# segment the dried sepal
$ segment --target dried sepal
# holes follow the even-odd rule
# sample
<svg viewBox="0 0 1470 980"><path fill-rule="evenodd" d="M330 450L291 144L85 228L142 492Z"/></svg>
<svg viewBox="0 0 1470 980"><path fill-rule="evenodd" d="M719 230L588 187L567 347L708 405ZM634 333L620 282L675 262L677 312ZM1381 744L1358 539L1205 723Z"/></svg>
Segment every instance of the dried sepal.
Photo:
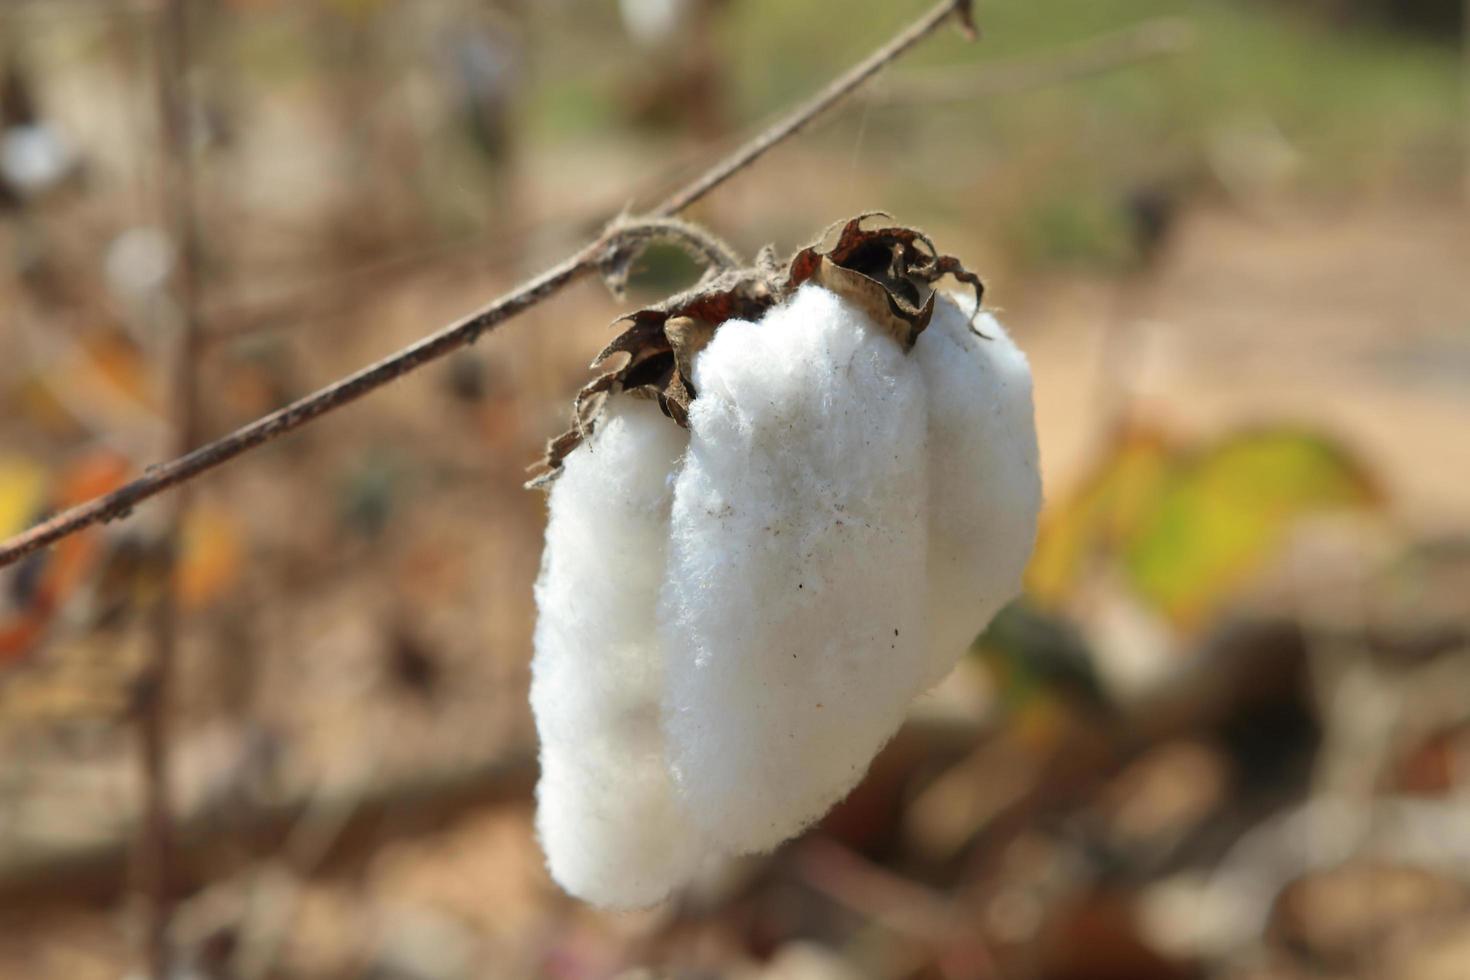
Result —
<svg viewBox="0 0 1470 980"><path fill-rule="evenodd" d="M978 306L983 293L983 282L953 257L940 255L930 239L918 230L897 226L864 229L864 220L874 217L888 217L879 211L852 218L843 223L834 243L824 249L823 243L832 237L832 228L815 244L799 251L791 261L785 292L789 293L808 280L815 281L856 304L899 342L904 349L909 351L932 317L936 282L947 274L974 287Z"/></svg>
<svg viewBox="0 0 1470 980"><path fill-rule="evenodd" d="M693 376L693 358L708 345L715 333L715 326L707 321L697 320L691 317L675 317L665 323L665 332L673 348L678 373L685 378Z"/></svg>
<svg viewBox="0 0 1470 980"><path fill-rule="evenodd" d="M584 437L580 430L574 427L548 441L544 459L530 468L535 475L524 485L529 489L548 489L560 472L560 462L583 441ZM546 468L545 460L557 459L558 465L554 468Z"/></svg>
<svg viewBox="0 0 1470 980"><path fill-rule="evenodd" d="M629 314L616 322L628 325L593 359L592 369L603 369L621 355L623 362L599 375L580 391L574 403L573 427L550 441L542 460L532 468L537 473L526 485L532 488L545 488L555 479L565 458L591 434L599 410L606 398L619 393L655 400L664 414L681 426L687 426L688 407L695 394L692 378L693 357L711 340L719 324L731 319L757 319L776 302L771 276L755 270L728 271L654 306Z"/></svg>
<svg viewBox="0 0 1470 980"><path fill-rule="evenodd" d="M803 283L814 282L854 304L909 352L933 315L937 282L947 275L974 288L977 311L984 291L982 281L952 256L942 255L923 232L901 226L863 227L869 219L888 216L874 211L831 226L819 241L797 251L785 264L779 261L771 245L760 250L751 268L733 268L734 254L717 239L694 226L680 221L622 222L609 229L611 245L601 270L615 292L621 289L632 261L653 241L669 241L684 247L710 270L696 286L665 301L619 319L626 327L594 360L592 368L603 369L618 356L626 358L584 387L574 402L574 427L551 441L529 486L544 487L554 480L566 456L589 437L606 399L620 393L655 400L665 416L686 428L690 403L698 396L693 383L693 358L711 341L721 325L730 319L759 320L772 307L788 299Z"/></svg>

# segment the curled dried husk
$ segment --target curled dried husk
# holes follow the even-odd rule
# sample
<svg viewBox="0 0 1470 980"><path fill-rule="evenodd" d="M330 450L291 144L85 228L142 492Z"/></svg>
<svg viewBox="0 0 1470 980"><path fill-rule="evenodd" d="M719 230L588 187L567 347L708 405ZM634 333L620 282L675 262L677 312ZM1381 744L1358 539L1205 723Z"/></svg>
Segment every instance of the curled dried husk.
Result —
<svg viewBox="0 0 1470 980"><path fill-rule="evenodd" d="M983 293L983 282L952 256L942 255L923 232L900 226L864 227L873 218L888 217L877 212L861 215L833 226L817 242L798 250L784 265L767 248L751 268L728 269L724 258L710 258L711 274L690 290L619 319L626 327L591 363L600 372L574 399L572 427L550 441L528 487L546 487L559 476L565 459L596 427L610 396L621 393L654 400L665 416L687 429L690 406L697 394L693 376L693 360L712 340L721 325L730 320L754 321L812 281L856 306L909 352L929 323L935 308L937 282L947 275L973 288L977 309ZM631 246L620 245L610 251L608 278L619 289L635 256ZM692 227L680 224L676 232L631 235L632 247L657 238L684 243L698 237ZM728 250L715 246L690 248L693 255L728 256Z"/></svg>

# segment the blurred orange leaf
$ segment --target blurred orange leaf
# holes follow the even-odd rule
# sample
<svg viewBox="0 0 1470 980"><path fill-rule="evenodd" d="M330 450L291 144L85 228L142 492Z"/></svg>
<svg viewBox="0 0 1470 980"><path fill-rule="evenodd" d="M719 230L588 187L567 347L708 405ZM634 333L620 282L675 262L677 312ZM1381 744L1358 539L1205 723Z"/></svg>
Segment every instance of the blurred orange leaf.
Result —
<svg viewBox="0 0 1470 980"><path fill-rule="evenodd" d="M143 406L156 411L159 406L151 369L139 350L121 332L105 331L92 334L82 339L80 345L90 361L92 367L117 390Z"/></svg>
<svg viewBox="0 0 1470 980"><path fill-rule="evenodd" d="M175 582L180 600L186 607L197 608L208 604L223 595L238 579L242 562L241 538L236 523L222 510L205 505L195 505L185 517L182 529L181 552L175 574Z"/></svg>
<svg viewBox="0 0 1470 980"><path fill-rule="evenodd" d="M106 449L98 449L86 453L71 463L61 472L53 498L58 508L67 508L84 502L91 498L111 492L122 485L133 465L124 456Z"/></svg>

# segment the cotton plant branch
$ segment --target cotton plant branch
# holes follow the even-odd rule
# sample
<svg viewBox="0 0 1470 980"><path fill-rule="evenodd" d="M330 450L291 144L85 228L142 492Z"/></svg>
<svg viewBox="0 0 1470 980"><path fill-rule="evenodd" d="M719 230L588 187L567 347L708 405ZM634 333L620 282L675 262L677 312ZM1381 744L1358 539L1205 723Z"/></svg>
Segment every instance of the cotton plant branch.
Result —
<svg viewBox="0 0 1470 980"><path fill-rule="evenodd" d="M879 91L867 92L865 100L876 106L970 102L978 99L1013 94L1101 75L1129 66L1187 52L1197 41L1197 30L1192 22L1183 17L1161 17L1118 31L1098 35L1042 53L999 62L980 69L942 69L921 73L909 73Z"/></svg>
<svg viewBox="0 0 1470 980"><path fill-rule="evenodd" d="M509 229L501 228L391 254L313 279L270 296L248 299L225 299L205 306L204 319L210 324L204 343L210 348L268 331L299 330L307 319L315 321L346 315L358 308L364 283L380 291L384 283L421 275L431 266L437 275L452 267L468 268L470 259L477 274L505 266L522 255L522 242L546 225L585 226L599 216L626 210L626 202L655 198L657 191L675 183L669 175L697 172L711 154L707 148L677 155L673 162L666 161L666 172L635 181L633 187L555 208L535 222L523 221ZM731 148L740 144L728 140Z"/></svg>
<svg viewBox="0 0 1470 980"><path fill-rule="evenodd" d="M669 244L679 248L704 267L706 277L742 268L743 262L730 246L702 228L675 218L655 218L645 219L619 218L608 228L617 243L609 249L600 266L604 281L615 296L622 299L634 263L647 248L656 244Z"/></svg>
<svg viewBox="0 0 1470 980"><path fill-rule="evenodd" d="M559 263L482 308L386 358L175 459L148 468L143 475L115 491L76 506L0 543L0 568L14 563L25 556L93 525L127 517L136 505L348 404L437 359L475 342L484 334L602 268L625 242L627 229L615 222L603 234ZM668 219L690 207L830 108L952 18L956 20L969 38L976 34L971 14L972 0L943 0L833 82L806 103L658 204L645 219Z"/></svg>

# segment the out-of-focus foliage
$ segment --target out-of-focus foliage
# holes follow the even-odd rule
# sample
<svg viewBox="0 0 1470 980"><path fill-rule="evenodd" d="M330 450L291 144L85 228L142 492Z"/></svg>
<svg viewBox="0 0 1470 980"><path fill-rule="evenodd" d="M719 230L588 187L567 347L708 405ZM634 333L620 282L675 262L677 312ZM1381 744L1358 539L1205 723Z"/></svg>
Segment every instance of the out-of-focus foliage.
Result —
<svg viewBox="0 0 1470 980"><path fill-rule="evenodd" d="M1298 520L1339 509L1372 507L1380 496L1364 465L1345 447L1313 433L1269 430L1233 435L1172 467L1147 515L1123 553L1130 577L1140 593L1179 622L1197 624L1218 600L1260 568Z"/></svg>
<svg viewBox="0 0 1470 980"><path fill-rule="evenodd" d="M23 529L33 521L40 508L47 480L45 468L31 459L16 455L0 456L0 535L11 535Z"/></svg>
<svg viewBox="0 0 1470 980"><path fill-rule="evenodd" d="M87 620L101 623L146 607L157 596L162 583L158 549L146 531L93 528L25 558L5 581L6 591L0 598L0 662L25 657L39 647L59 613L81 594L89 598ZM13 534L42 517L119 488L133 467L124 457L102 448L82 454L53 473L28 457L16 455L0 458L0 534ZM215 505L198 501L185 514L179 559L173 574L177 595L187 608L197 610L220 598L239 578L243 554L238 519Z"/></svg>
<svg viewBox="0 0 1470 980"><path fill-rule="evenodd" d="M1095 562L1115 563L1137 595L1180 626L1196 626L1274 556L1295 524L1307 518L1340 510L1372 508L1381 497L1366 467L1346 447L1316 433L1289 429L1266 429L1236 433L1199 446L1176 445L1156 432L1129 428L1118 435L1093 473L1072 496L1063 499L1044 521L1028 577L1028 589L1044 602L1064 601Z"/></svg>
<svg viewBox="0 0 1470 980"><path fill-rule="evenodd" d="M965 67L980 70L1157 17L1186 15L1197 29L1197 44L1185 56L1140 63L1079 85L1063 84L998 97L939 104L905 103L867 108L838 128L838 141L849 143L861 131L864 160L900 179L885 200L892 209L935 207L957 193L992 226L1003 228L1021 261L1115 268L1128 254L1128 224L1115 196L1120 184L1166 174L1196 188L1220 183L1233 193L1284 192L1329 198L1382 182L1449 187L1458 179L1455 133L1462 103L1457 56L1452 44L1364 29L1330 30L1302 9L1285 12L1270 3L1180 3L1175 0L1060 0L1050 3L999 2L984 9L985 42L975 46L940 37L875 86L901 88L903 72ZM731 58L734 97L750 116L771 112L793 91L811 88L904 16L883 0L858 0L844 5L845 22L864 28L833 32L826 21L782 0L732 3L726 46ZM937 176L898 139L885 138L885 129L933 146L968 162L964 168Z"/></svg>
<svg viewBox="0 0 1470 980"><path fill-rule="evenodd" d="M1045 603L1058 603L1066 597L1094 554L1115 551L1136 532L1151 502L1155 499L1171 465L1171 451L1162 434L1132 428L1121 433L1103 454L1102 465L1070 496L1052 504L1044 514L1036 549L1027 573L1027 591Z"/></svg>
<svg viewBox="0 0 1470 980"><path fill-rule="evenodd" d="M199 503L191 507L186 514L182 529L181 551L175 571L175 581L180 599L189 607L203 607L223 595L239 578L243 546L237 521L226 511L206 503Z"/></svg>
<svg viewBox="0 0 1470 980"><path fill-rule="evenodd" d="M54 548L34 554L18 567L10 581L5 604L0 606L0 661L23 657L32 650L59 609L90 576L98 558L101 532L95 529L65 539ZM115 454L101 449L83 454L49 479L40 468L28 463L11 464L12 474L29 468L29 477L13 478L11 510L29 510L25 525L50 510L67 508L120 486L130 464ZM46 489L40 494L25 498L45 483Z"/></svg>

